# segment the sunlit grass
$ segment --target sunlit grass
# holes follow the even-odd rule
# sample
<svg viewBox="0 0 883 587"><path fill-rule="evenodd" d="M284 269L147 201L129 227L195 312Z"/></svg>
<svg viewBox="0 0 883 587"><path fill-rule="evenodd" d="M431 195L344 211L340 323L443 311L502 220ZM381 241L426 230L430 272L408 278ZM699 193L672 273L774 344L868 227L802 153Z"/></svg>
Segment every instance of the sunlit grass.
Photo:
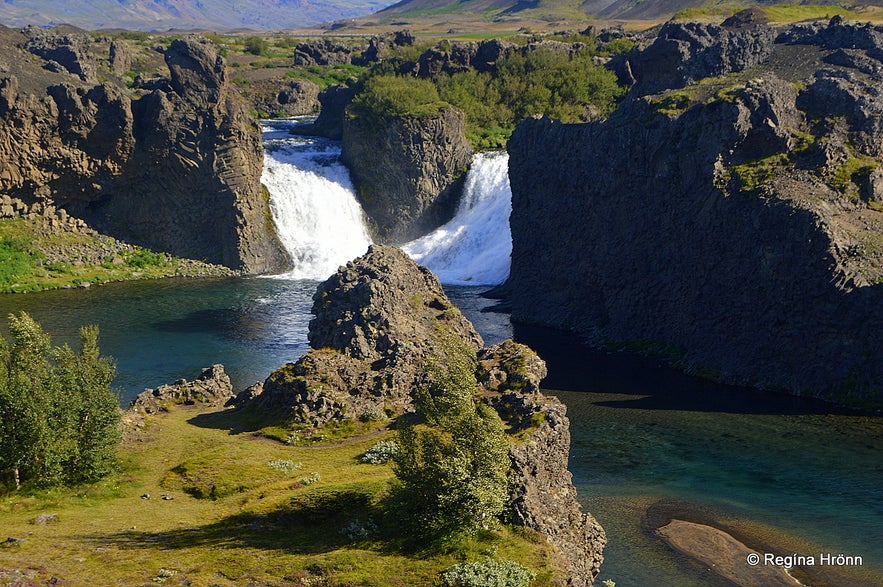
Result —
<svg viewBox="0 0 883 587"><path fill-rule="evenodd" d="M535 585L551 585L550 552L544 539L530 530L501 528L471 537L459 537L442 543L417 545L404 538L380 536L396 525L395 519L382 519L382 498L392 477L391 466L363 464L357 458L380 439L394 434L377 427L375 433L361 434L333 445L293 446L250 432L230 433L239 424L231 411L207 415L187 406L149 419L141 432L125 440L121 449L122 471L93 486L7 495L0 499L0 526L6 535L26 540L18 545L0 549L3 569L30 569L48 581L53 575L76 585L131 585L149 583L168 585L242 585L251 582L270 585L299 584L300 579L328 581L321 584L390 586L431 585L441 570L461 560L479 560L490 554L514 560L539 572ZM378 534L362 537L345 534L345 527L373 524L383 528ZM236 490L200 494L187 492L188 483ZM33 524L38 514L57 513L57 521L44 525ZM290 461L302 466L289 471L269 465L274 461ZM316 473L320 480L308 486L297 482L299 478Z"/></svg>

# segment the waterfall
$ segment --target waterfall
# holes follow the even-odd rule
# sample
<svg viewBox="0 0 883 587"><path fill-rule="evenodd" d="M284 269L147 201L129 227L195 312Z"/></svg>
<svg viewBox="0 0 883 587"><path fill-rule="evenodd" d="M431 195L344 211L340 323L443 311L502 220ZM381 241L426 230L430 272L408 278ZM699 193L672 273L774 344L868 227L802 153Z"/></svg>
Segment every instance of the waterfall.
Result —
<svg viewBox="0 0 883 587"><path fill-rule="evenodd" d="M365 253L371 240L366 227L364 214L356 198L347 169L339 161L340 143L319 137L291 135L290 128L304 122L297 119L262 121L265 154L262 182L270 192L270 209L280 240L293 260L294 268L278 278L324 280L349 260ZM401 247L417 262L427 266L447 285L493 285L501 283L508 277L512 243L508 221L511 210L511 193L508 180L508 155L504 152L476 153L465 182L463 196L453 219L433 232Z"/></svg>
<svg viewBox="0 0 883 587"><path fill-rule="evenodd" d="M262 182L270 192L270 210L280 240L293 260L293 270L279 277L294 279L325 279L336 271L339 266L366 252L371 240L365 225L364 214L354 194L354 190L347 169L339 162L340 148L339 143L322 138L309 136L292 136L289 131L292 126L303 122L296 120L262 121L265 153Z"/></svg>
<svg viewBox="0 0 883 587"><path fill-rule="evenodd" d="M465 182L463 196L453 219L431 233L407 244L403 248L415 261L430 268L443 283L454 285L494 285L502 283L508 278L512 243L509 221L511 210L511 191L508 178L508 154L503 152L476 153Z"/></svg>

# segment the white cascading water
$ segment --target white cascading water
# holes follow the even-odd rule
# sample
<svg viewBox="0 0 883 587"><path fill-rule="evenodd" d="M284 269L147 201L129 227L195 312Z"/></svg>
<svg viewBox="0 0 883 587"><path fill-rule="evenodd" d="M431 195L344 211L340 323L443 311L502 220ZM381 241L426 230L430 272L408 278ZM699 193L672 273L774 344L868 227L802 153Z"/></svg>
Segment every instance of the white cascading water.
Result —
<svg viewBox="0 0 883 587"><path fill-rule="evenodd" d="M265 155L262 182L270 192L270 209L280 240L293 260L293 269L278 278L323 280L333 274L339 266L365 253L371 242L365 223L364 214L354 194L354 190L347 170L339 160L340 144L323 138L291 135L288 130L299 121L275 120L263 122Z"/></svg>
<svg viewBox="0 0 883 587"><path fill-rule="evenodd" d="M262 121L265 154L262 182L269 190L271 212L280 240L293 260L293 269L278 278L324 280L349 260L365 253L371 242L365 223L364 214L355 196L349 173L339 160L341 144L323 138L291 135L290 128L304 122L295 119ZM508 221L511 210L511 193L508 180L508 155L504 152L475 154L464 185L463 197L453 219L433 232L401 247L417 262L427 266L447 285L494 285L504 282L508 276L512 243Z"/></svg>
<svg viewBox="0 0 883 587"><path fill-rule="evenodd" d="M511 191L508 176L508 154L504 152L488 152L475 154L465 182L463 196L453 219L431 233L409 243L402 247L415 261L430 268L444 284L459 285L495 285L503 283L509 276L512 243L509 221L511 210Z"/></svg>

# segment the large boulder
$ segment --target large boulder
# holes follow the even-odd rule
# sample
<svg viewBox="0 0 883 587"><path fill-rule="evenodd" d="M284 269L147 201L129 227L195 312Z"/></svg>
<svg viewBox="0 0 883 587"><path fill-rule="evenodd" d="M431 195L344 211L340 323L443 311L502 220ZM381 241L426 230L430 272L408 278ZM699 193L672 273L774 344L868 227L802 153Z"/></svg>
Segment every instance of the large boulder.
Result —
<svg viewBox="0 0 883 587"><path fill-rule="evenodd" d="M73 34L59 34L30 25L22 30L27 40L23 45L29 52L42 58L47 61L47 69L54 68L55 64L84 81L95 81L97 65L95 56L90 52L90 38L85 33Z"/></svg>
<svg viewBox="0 0 883 587"><path fill-rule="evenodd" d="M374 245L364 256L349 263L320 286L314 296L313 312L316 316L310 323L309 338L312 349L298 361L284 366L269 376L257 403L276 412L288 411L293 419L316 425L335 419L368 419L401 413L411 404L411 391L424 381L427 363L443 364L459 353L474 354L482 345L482 338L447 298L437 278L426 268L417 266L399 249Z"/></svg>

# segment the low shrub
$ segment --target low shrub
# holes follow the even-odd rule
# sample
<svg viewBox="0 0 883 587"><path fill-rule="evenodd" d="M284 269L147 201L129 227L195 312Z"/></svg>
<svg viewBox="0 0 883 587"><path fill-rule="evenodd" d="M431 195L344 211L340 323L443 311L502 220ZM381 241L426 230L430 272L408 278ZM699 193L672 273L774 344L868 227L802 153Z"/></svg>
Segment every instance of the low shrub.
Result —
<svg viewBox="0 0 883 587"><path fill-rule="evenodd" d="M395 458L400 452L400 445L394 441L390 440L388 441L380 441L371 447L359 458L360 462L367 464L386 464Z"/></svg>
<svg viewBox="0 0 883 587"><path fill-rule="evenodd" d="M499 560L489 558L483 561L467 563L461 563L453 565L441 573L440 582L443 587L528 587L530 583L537 575L533 572L512 560Z"/></svg>

